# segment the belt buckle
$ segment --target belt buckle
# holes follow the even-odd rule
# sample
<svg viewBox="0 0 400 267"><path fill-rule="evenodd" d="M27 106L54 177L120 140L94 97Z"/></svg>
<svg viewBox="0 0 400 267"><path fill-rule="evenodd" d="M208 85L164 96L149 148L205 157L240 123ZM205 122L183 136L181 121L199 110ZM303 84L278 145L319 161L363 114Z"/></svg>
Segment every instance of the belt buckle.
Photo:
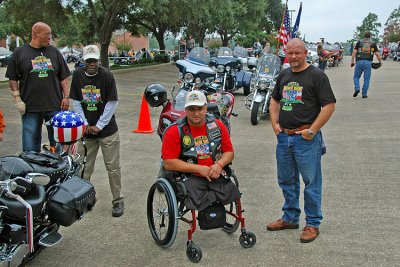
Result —
<svg viewBox="0 0 400 267"><path fill-rule="evenodd" d="M285 134L289 135L288 129L285 129L283 130Z"/></svg>

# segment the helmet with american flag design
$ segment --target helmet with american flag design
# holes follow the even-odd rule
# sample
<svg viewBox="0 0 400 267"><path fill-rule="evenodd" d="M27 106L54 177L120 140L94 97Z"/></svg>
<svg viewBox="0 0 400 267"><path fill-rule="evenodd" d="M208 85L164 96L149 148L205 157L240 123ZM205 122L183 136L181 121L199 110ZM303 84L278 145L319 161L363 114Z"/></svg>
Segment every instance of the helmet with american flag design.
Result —
<svg viewBox="0 0 400 267"><path fill-rule="evenodd" d="M54 134L54 138L56 142L63 143L72 143L82 138L84 131L85 126L82 117L78 114L72 111L59 111L51 120L51 125L53 126Z"/></svg>

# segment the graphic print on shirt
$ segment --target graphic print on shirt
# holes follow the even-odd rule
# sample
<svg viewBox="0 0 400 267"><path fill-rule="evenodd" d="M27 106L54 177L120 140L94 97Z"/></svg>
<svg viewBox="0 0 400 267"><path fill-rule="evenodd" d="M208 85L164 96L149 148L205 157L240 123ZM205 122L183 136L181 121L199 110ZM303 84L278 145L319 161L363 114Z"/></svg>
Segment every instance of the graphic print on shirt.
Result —
<svg viewBox="0 0 400 267"><path fill-rule="evenodd" d="M282 94L282 99L279 101L283 103L282 110L287 111L292 111L293 107L292 108L292 104L298 103L301 104L305 104L302 100L302 93L303 87L301 86L296 82L291 82L284 86Z"/></svg>
<svg viewBox="0 0 400 267"><path fill-rule="evenodd" d="M39 73L38 77L41 78L49 77L48 76L48 71L54 71L51 61L48 57L47 59L42 53L41 56L36 57L35 59L31 60L32 64L32 68L33 68L31 72L37 72Z"/></svg>
<svg viewBox="0 0 400 267"><path fill-rule="evenodd" d="M81 90L83 98L82 102L87 104L87 110L90 111L96 111L97 109L96 103L97 104L101 102L101 90L95 87L97 86L93 85L85 85Z"/></svg>
<svg viewBox="0 0 400 267"><path fill-rule="evenodd" d="M208 136L199 136L195 138L194 139L195 145L197 154L199 159L203 159L210 158L210 148L209 141L207 137Z"/></svg>

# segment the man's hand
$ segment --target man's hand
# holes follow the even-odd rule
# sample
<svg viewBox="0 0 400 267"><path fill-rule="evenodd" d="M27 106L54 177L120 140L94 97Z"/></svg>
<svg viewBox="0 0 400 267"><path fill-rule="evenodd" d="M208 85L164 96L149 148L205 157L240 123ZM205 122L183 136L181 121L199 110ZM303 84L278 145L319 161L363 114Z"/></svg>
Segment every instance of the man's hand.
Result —
<svg viewBox="0 0 400 267"><path fill-rule="evenodd" d="M218 179L220 176L222 169L219 165L219 164L216 163L212 165L211 164L209 174L208 176L212 179Z"/></svg>
<svg viewBox="0 0 400 267"><path fill-rule="evenodd" d="M201 165L196 166L198 167L198 171L197 171L201 176L206 178L208 181L212 181L211 180L209 173L211 172L211 168L207 166Z"/></svg>
<svg viewBox="0 0 400 267"><path fill-rule="evenodd" d="M98 135L101 130L97 127L95 126L91 126L87 127L89 128L89 134L96 135Z"/></svg>
<svg viewBox="0 0 400 267"><path fill-rule="evenodd" d="M24 102L22 101L20 97L16 97L15 99L14 97L14 103L17 109L22 116L25 112L26 106Z"/></svg>
<svg viewBox="0 0 400 267"><path fill-rule="evenodd" d="M61 102L61 109L64 110L68 110L69 108L69 98L65 97L64 97Z"/></svg>
<svg viewBox="0 0 400 267"><path fill-rule="evenodd" d="M352 61L350 66L352 67L355 66L355 63L353 62Z"/></svg>
<svg viewBox="0 0 400 267"><path fill-rule="evenodd" d="M276 134L274 135L278 135L281 131L282 133L282 130L279 124L280 123L277 123L272 125L274 133Z"/></svg>
<svg viewBox="0 0 400 267"><path fill-rule="evenodd" d="M309 130L310 129L303 129L305 130L297 131L296 134L301 134L304 139L309 141L312 140L315 134L314 135L310 135Z"/></svg>

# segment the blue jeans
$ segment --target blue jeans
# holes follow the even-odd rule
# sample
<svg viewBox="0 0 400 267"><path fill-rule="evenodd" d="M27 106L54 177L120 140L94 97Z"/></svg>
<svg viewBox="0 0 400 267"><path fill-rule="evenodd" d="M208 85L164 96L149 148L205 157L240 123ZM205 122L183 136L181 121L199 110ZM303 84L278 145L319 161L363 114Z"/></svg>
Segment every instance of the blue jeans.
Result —
<svg viewBox="0 0 400 267"><path fill-rule="evenodd" d="M301 174L305 186L304 193L304 210L306 217L306 226L319 227L321 220L323 219L321 207L322 189L322 182L321 159L323 144L321 132L319 130L311 141L304 140L301 135L288 135L284 133L280 133L277 137L278 141L276 149L276 153L278 177L278 183L283 192L284 199L284 204L282 208L283 214L282 219L287 222L293 224L298 224L301 211L299 206L300 186L299 175Z"/></svg>
<svg viewBox="0 0 400 267"><path fill-rule="evenodd" d="M22 115L22 124L23 128L22 135L22 139L23 151L32 151L41 152L42 127L42 123L50 120L53 116L60 111L49 111L47 112L28 112ZM53 129L51 125L46 125L48 134L48 138L51 146L55 146L56 144L54 137Z"/></svg>
<svg viewBox="0 0 400 267"><path fill-rule="evenodd" d="M362 95L366 97L369 86L371 74L371 71L372 61L368 60L357 60L356 62L354 74L353 79L354 79L354 83L355 91L360 91L360 86L359 81L362 74L363 72L364 74L364 80L362 88Z"/></svg>

